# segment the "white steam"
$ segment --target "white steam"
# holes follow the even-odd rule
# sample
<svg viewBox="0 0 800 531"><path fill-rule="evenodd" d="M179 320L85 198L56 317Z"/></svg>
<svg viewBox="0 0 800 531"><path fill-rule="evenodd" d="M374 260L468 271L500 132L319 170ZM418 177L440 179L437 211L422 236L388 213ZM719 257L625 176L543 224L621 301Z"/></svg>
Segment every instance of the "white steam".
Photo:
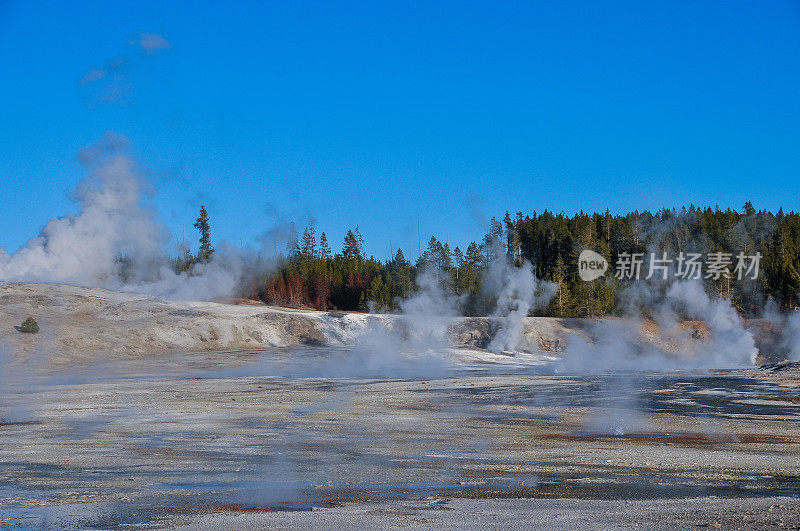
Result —
<svg viewBox="0 0 800 531"><path fill-rule="evenodd" d="M488 292L497 294L497 300L496 307L492 314L493 318L501 320L499 327L487 348L492 352L515 351L519 348L519 342L524 330L524 320L532 309L546 305L558 290L558 285L550 282L538 281L533 272L531 264L526 262L520 267L516 267L508 262L503 255L491 263L486 276L485 287Z"/></svg>
<svg viewBox="0 0 800 531"><path fill-rule="evenodd" d="M724 368L750 366L754 364L758 353L752 333L745 329L743 320L728 299L711 299L698 281L673 283L667 294L667 301L679 310L685 311L689 317L703 321L708 328L709 340L703 342L698 356L706 366Z"/></svg>
<svg viewBox="0 0 800 531"><path fill-rule="evenodd" d="M777 341L772 345L778 356L784 355L789 361L800 361L800 312L794 311L787 314L780 312L775 302L770 298L764 308L764 317L769 324L771 329L775 331L777 336Z"/></svg>
<svg viewBox="0 0 800 531"><path fill-rule="evenodd" d="M416 278L417 290L407 299L400 303L401 315L395 320L375 319L355 342L348 363L344 364L348 376L403 378L414 377L429 378L443 375L452 367L446 351L450 346L447 330L457 313L458 298L440 284L434 271L425 271Z"/></svg>
<svg viewBox="0 0 800 531"><path fill-rule="evenodd" d="M587 331L592 340L574 333L568 339L568 346L558 364L558 370L568 372L597 372L619 370L668 370L702 368L735 368L753 366L758 352L753 335L728 299L711 299L698 281L684 281L673 283L662 297L651 291L646 297L654 311L658 331L650 338L644 338L645 322L641 316L633 315L623 319L607 319L596 321ZM696 334L694 327L682 326L681 315L696 321L707 330L703 334Z"/></svg>
<svg viewBox="0 0 800 531"><path fill-rule="evenodd" d="M429 271L417 277L417 290L406 300L401 303L401 315L389 317L380 315L361 316L353 315L354 319L366 318L367 323L348 348L311 350L307 356L293 356L287 359L276 356L274 352L266 352L254 366L242 368L233 372L236 376L247 375L293 377L338 378L433 378L446 376L456 370L456 366L449 357L450 344L447 332L455 317L458 299L440 285L434 272Z"/></svg>
<svg viewBox="0 0 800 531"><path fill-rule="evenodd" d="M124 136L108 132L99 142L81 151L79 158L88 174L78 185L73 194L79 212L51 219L42 230L39 236L30 240L13 255L0 248L0 281L42 282L65 283L146 293L168 299L187 300L213 300L234 295L239 285L245 268L253 265L256 259L234 251L217 253L211 262L196 265L192 272L174 273L166 250L167 232L158 221L156 210L145 203L146 189L139 169L128 152L129 142Z"/></svg>
<svg viewBox="0 0 800 531"><path fill-rule="evenodd" d="M108 285L118 279L121 263L118 259L125 256L141 261L147 261L158 255L165 240L163 229L155 222L155 212L142 204L143 185L133 160L124 154L128 141L120 135L109 133L98 143L82 151L79 157L89 174L76 188L73 195L80 209L79 214L50 219L38 237L32 239L12 256L0 250L0 280L72 283L86 285Z"/></svg>
<svg viewBox="0 0 800 531"><path fill-rule="evenodd" d="M441 285L434 271L424 271L416 278L417 290L409 298L400 303L401 316L400 320L405 338L409 345L416 350L430 350L449 346L448 340L447 329L457 315L460 298L452 294L452 292Z"/></svg>
<svg viewBox="0 0 800 531"><path fill-rule="evenodd" d="M785 345L788 351L788 359L792 361L800 361L800 312L796 312L788 316L784 336Z"/></svg>

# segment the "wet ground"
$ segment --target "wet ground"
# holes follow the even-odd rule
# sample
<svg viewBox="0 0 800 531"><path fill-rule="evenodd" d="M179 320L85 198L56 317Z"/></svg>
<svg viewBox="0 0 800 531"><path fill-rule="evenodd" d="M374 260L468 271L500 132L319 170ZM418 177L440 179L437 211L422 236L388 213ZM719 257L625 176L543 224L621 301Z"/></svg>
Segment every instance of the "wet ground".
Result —
<svg viewBox="0 0 800 531"><path fill-rule="evenodd" d="M382 523L469 526L472 516L497 509L519 525L530 524L534 508L538 518L574 503L575 515L597 511L637 512L656 516L660 507L686 508L685 499L705 511L761 516L779 507L775 522L797 526L800 484L800 380L789 374L743 371L555 375L551 366L419 364L414 378L388 378L397 367L372 366L361 376L361 363L346 351L304 349L251 353L187 354L74 368L7 367L0 392L0 525L30 527L200 526L254 526L369 525L378 513ZM689 515L712 524L721 520Z"/></svg>

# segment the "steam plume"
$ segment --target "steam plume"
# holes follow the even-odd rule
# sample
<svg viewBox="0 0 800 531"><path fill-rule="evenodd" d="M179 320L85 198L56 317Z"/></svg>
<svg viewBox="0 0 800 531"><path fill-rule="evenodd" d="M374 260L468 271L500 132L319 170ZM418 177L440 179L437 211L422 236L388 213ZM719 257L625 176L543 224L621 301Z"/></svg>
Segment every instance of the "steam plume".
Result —
<svg viewBox="0 0 800 531"><path fill-rule="evenodd" d="M711 299L698 281L682 281L672 284L663 296L659 297L655 290L644 290L648 293L640 296L649 301L655 311L660 337L652 342L644 341L642 335L642 316L633 314L623 320L609 319L595 322L588 331L592 341L576 334L568 338L568 347L558 365L560 370L571 372L598 372L614 370L668 370L698 368L734 368L752 366L758 353L752 333L745 328L744 323L728 299ZM681 326L680 313L707 326L707 339L693 337L693 331Z"/></svg>
<svg viewBox="0 0 800 531"><path fill-rule="evenodd" d="M124 136L109 132L99 141L81 151L79 158L88 174L77 186L73 195L79 209L77 213L51 219L42 230L39 236L30 240L13 255L0 249L0 280L7 281L68 283L93 287L101 287L146 293L169 299L198 300L212 300L234 295L246 270L258 266L259 257L225 248L211 262L197 264L193 272L176 274L171 267L166 248L167 232L157 219L156 210L145 202L148 189L136 164L129 152L129 141Z"/></svg>
<svg viewBox="0 0 800 531"><path fill-rule="evenodd" d="M491 263L487 274L486 285L490 293L497 293L497 305L491 316L497 319L501 319L501 323L487 349L494 352L511 351L516 351L524 329L524 320L532 309L547 304L555 294L558 288L557 284L537 280L533 272L531 264L526 262L520 267L516 267L509 263L504 254Z"/></svg>
<svg viewBox="0 0 800 531"><path fill-rule="evenodd" d="M0 250L0 279L17 281L66 282L87 285L112 285L119 276L121 256L133 257L138 261L149 260L157 255L165 241L164 230L155 222L155 212L143 204L143 182L132 159L126 154L129 144L126 138L114 133L107 133L99 142L80 152L79 159L89 175L79 183L73 195L80 209L79 214L53 218L45 226L38 237L32 239L12 256Z"/></svg>

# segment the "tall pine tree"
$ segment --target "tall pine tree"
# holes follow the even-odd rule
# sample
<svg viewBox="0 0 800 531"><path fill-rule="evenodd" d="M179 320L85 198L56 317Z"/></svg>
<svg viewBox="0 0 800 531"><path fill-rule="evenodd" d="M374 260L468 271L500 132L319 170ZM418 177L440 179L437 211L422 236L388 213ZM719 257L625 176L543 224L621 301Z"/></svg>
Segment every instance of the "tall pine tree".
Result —
<svg viewBox="0 0 800 531"><path fill-rule="evenodd" d="M201 232L200 243L200 248L198 254L198 259L201 261L206 262L210 260L215 250L212 246L211 239L210 219L204 205L201 204L200 215L193 226Z"/></svg>
<svg viewBox="0 0 800 531"><path fill-rule="evenodd" d="M320 238L320 258L324 260L328 260L332 257L332 253L325 232L322 232Z"/></svg>
<svg viewBox="0 0 800 531"><path fill-rule="evenodd" d="M307 259L311 259L315 258L317 254L315 232L313 223L309 223L304 232L300 242L300 251L303 258Z"/></svg>

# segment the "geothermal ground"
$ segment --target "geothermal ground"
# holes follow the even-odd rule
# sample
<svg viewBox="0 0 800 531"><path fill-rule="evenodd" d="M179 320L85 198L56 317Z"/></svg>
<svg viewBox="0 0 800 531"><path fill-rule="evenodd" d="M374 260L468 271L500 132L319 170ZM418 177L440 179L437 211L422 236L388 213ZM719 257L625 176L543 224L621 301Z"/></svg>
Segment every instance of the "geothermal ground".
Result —
<svg viewBox="0 0 800 531"><path fill-rule="evenodd" d="M554 372L564 330L581 324L542 320L525 323L529 341L547 347L542 354L496 355L477 348L488 325L479 321L461 322L454 333L464 344L420 358L400 354L377 364L381 352L347 344L367 317L283 311L261 307L156 302L141 296L54 286L10 285L0 287L3 365L0 387L0 524L25 527L181 527L207 528L428 526L433 527L544 527L567 528L800 526L800 367L791 363L728 371L617 372L613 374L567 374ZM41 322L41 333L25 336L13 328L31 313ZM257 337L262 341L249 350L220 350L225 342ZM188 348L193 340L206 348Z"/></svg>

